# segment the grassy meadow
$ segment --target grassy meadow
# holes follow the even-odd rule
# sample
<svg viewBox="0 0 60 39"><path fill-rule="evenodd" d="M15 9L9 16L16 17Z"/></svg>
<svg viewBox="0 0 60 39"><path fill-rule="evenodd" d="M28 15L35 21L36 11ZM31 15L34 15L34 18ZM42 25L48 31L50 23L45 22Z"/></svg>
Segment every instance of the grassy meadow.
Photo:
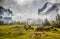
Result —
<svg viewBox="0 0 60 39"><path fill-rule="evenodd" d="M0 28L0 39L60 39L60 29L59 28L55 28L51 27L50 28L46 27L44 27L45 29L43 31L42 27L36 26L31 26L31 28L29 29L25 29L23 25L15 26L7 26L1 25ZM40 30L40 28L41 28L41 29ZM47 29L48 29L48 30L47 31Z"/></svg>

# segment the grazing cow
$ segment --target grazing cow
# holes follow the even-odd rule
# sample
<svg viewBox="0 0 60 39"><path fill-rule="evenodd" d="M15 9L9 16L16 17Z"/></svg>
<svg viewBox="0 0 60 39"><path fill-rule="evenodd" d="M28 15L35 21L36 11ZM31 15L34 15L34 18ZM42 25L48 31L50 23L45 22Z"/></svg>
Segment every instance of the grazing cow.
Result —
<svg viewBox="0 0 60 39"><path fill-rule="evenodd" d="M41 37L41 33L39 32L34 32L34 36L36 36Z"/></svg>

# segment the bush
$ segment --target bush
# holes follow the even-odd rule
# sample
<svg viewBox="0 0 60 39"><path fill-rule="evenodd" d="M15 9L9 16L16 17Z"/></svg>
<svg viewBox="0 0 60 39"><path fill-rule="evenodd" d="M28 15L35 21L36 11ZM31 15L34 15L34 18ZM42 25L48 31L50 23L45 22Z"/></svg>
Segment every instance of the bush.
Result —
<svg viewBox="0 0 60 39"><path fill-rule="evenodd" d="M37 26L36 31L57 31L57 29L53 27L46 26L44 27L38 27Z"/></svg>
<svg viewBox="0 0 60 39"><path fill-rule="evenodd" d="M31 25L24 25L24 29L26 29L27 30L32 28Z"/></svg>
<svg viewBox="0 0 60 39"><path fill-rule="evenodd" d="M38 27L37 26L36 31L43 31L43 27Z"/></svg>
<svg viewBox="0 0 60 39"><path fill-rule="evenodd" d="M46 27L48 28L42 27L38 27L37 26L36 31L50 31L50 28Z"/></svg>
<svg viewBox="0 0 60 39"><path fill-rule="evenodd" d="M3 25L4 23L4 22L0 20L0 25Z"/></svg>
<svg viewBox="0 0 60 39"><path fill-rule="evenodd" d="M53 21L51 24L51 26L58 28L60 28L60 20L56 20L58 21Z"/></svg>
<svg viewBox="0 0 60 39"><path fill-rule="evenodd" d="M31 27L32 30L35 30L33 29L35 28Z"/></svg>
<svg viewBox="0 0 60 39"><path fill-rule="evenodd" d="M47 26L46 25L50 26L50 21L49 23L48 19L45 19L44 23L43 21L42 24L43 26Z"/></svg>

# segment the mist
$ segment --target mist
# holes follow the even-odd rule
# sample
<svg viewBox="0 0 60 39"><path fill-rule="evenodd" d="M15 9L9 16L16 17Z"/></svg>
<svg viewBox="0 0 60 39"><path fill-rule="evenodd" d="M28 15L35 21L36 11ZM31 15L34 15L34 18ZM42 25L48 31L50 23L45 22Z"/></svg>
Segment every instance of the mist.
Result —
<svg viewBox="0 0 60 39"><path fill-rule="evenodd" d="M53 11L47 14L43 15L38 15L38 9L42 8L43 6L46 2L50 2L54 4L56 3L56 0L0 0L0 6L3 6L5 8L9 8L11 11L12 9L12 11L14 15L12 17L14 21L28 21L26 20L30 21L32 24L33 20L34 20L38 22L37 20L39 19L40 21L46 19L46 17L49 21L54 20L55 20L56 13L57 12ZM47 6L47 8L42 12L44 13L48 11L53 5L51 5ZM58 0L57 3L60 3L58 1L60 0ZM49 8L49 6L50 6L50 7ZM54 15L54 13L55 13L55 14ZM29 19L30 19L31 20L29 20Z"/></svg>

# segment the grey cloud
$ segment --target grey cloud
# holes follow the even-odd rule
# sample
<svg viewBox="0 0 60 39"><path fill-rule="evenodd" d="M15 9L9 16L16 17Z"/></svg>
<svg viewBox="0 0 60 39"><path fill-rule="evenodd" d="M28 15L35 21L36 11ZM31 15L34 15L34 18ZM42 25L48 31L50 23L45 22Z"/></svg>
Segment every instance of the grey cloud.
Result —
<svg viewBox="0 0 60 39"><path fill-rule="evenodd" d="M44 15L43 18L39 16L38 15L38 9L39 9L44 6L44 5L47 1L51 1L49 0L34 0L29 2L29 0L26 2L19 4L15 1L13 0L1 0L3 1L0 0L0 6L8 7L12 5L14 7L11 7L11 9L14 13L15 15L14 16L16 20L19 20L15 17L19 17L19 16L23 19L31 18L32 19L36 19L40 18L44 19ZM50 16L46 15L47 18L50 18L48 17ZM23 18L22 16L23 14ZM25 4L24 5L24 3L25 3ZM19 14L21 15L18 15Z"/></svg>

